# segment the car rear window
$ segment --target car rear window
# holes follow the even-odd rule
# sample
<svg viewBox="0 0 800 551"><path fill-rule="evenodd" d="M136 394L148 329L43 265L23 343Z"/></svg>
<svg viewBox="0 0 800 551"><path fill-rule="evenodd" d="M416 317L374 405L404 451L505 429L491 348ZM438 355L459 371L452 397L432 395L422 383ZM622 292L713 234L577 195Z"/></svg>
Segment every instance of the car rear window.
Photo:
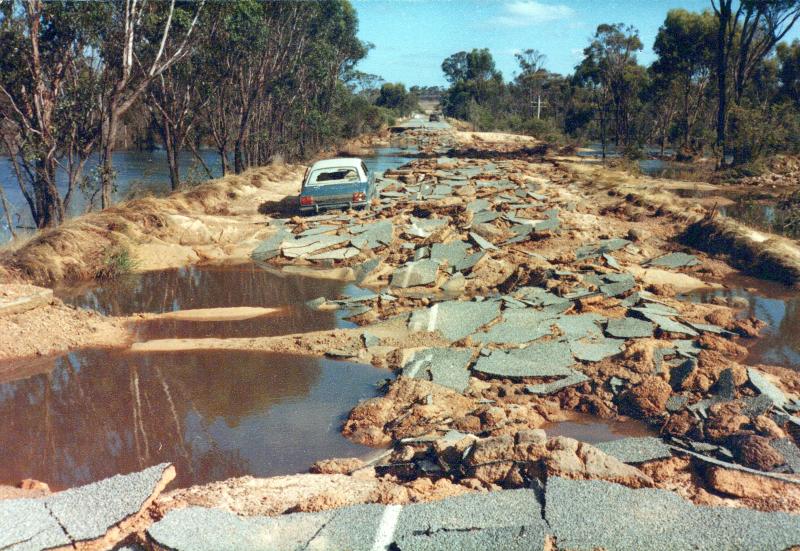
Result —
<svg viewBox="0 0 800 551"><path fill-rule="evenodd" d="M309 184L314 185L336 184L343 183L356 182L360 179L356 168L341 167L339 168L334 168L318 169L312 173L308 181Z"/></svg>

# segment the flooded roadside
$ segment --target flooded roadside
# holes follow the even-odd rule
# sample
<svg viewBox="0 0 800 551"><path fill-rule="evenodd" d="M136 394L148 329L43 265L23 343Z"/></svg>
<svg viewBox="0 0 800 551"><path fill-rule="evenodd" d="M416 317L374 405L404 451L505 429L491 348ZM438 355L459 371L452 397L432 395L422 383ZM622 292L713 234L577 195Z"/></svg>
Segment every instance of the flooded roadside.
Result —
<svg viewBox="0 0 800 551"><path fill-rule="evenodd" d="M594 415L571 412L568 420L557 422L547 423L541 427L550 437L561 436L575 439L586 443L593 444L629 438L652 436L656 433L643 422L632 418L622 417L611 419L603 419Z"/></svg>
<svg viewBox="0 0 800 551"><path fill-rule="evenodd" d="M694 302L709 303L716 299L723 299L730 304L735 299L744 299L748 305L739 312L739 317L756 317L768 325L762 330L761 337L747 344L749 352L745 363L775 365L800 370L800 293L781 284L744 276L736 276L723 282L726 288L722 289L700 290L684 295L680 298Z"/></svg>
<svg viewBox="0 0 800 551"><path fill-rule="evenodd" d="M355 326L330 312L312 310L306 307L305 302L321 296L333 297L353 292L352 286L339 281L317 279L286 274L280 275L263 269L255 264L247 263L235 265L207 265L132 274L112 281L58 289L56 295L70 305L114 316L125 316L140 313L158 314L183 310L241 307L279 308L276 312L251 319L220 321L193 321L173 319L144 319L136 323L134 328L137 340L148 340L158 338L201 338L210 337L227 338L269 336Z"/></svg>
<svg viewBox="0 0 800 551"><path fill-rule="evenodd" d="M46 481L52 489L62 489L137 470L166 461L175 464L178 474L175 484L179 488L242 475L271 476L304 472L317 460L332 457L366 457L375 450L348 441L340 433L340 425L352 406L375 395L378 383L391 376L389 372L364 365L308 357L237 351L210 351L157 354L138 354L121 351L87 350L28 363L27 369L40 371L36 375L0 385L0 413L4 420L0 428L0 483L14 484L25 477Z"/></svg>

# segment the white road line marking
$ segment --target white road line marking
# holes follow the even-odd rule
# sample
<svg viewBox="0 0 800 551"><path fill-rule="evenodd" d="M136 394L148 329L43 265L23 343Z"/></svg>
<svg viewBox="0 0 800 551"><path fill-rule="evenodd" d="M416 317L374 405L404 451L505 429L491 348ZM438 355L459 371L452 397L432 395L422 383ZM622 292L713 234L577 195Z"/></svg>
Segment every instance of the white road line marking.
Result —
<svg viewBox="0 0 800 551"><path fill-rule="evenodd" d="M438 318L439 303L436 303L430 308L428 321L427 332L431 332L435 331L436 327L436 323Z"/></svg>
<svg viewBox="0 0 800 551"><path fill-rule="evenodd" d="M399 505L390 505L386 507L381 519L371 551L387 551L392 543L402 507Z"/></svg>

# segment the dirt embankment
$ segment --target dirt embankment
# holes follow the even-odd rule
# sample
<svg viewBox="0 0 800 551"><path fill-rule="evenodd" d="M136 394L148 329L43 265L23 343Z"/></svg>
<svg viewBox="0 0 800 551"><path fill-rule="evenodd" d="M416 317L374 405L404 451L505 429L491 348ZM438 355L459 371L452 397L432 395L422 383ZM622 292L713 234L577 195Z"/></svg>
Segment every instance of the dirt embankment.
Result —
<svg viewBox="0 0 800 551"><path fill-rule="evenodd" d="M724 199L712 197L702 201L692 198L682 198L676 192L682 189L697 189L699 184L634 176L624 171L604 168L569 160L564 164L581 179L594 187L607 190L609 194L624 198L631 204L653 208L670 215L682 227L675 237L680 242L725 260L738 269L753 276L782 282L787 285L800 287L800 245L794 240L756 230L732 219L717 215L715 208ZM718 186L707 184L707 191L720 190Z"/></svg>
<svg viewBox="0 0 800 551"><path fill-rule="evenodd" d="M20 246L0 253L0 282L22 281L48 286L59 283L111 276L118 270L147 270L178 266L214 259L246 258L255 243L266 234L263 217L257 211L259 205L269 201L280 202L298 192L304 166L279 164L250 170L240 175L230 175L163 198L146 198L124 202L103 211L75 218L54 229L42 231Z"/></svg>

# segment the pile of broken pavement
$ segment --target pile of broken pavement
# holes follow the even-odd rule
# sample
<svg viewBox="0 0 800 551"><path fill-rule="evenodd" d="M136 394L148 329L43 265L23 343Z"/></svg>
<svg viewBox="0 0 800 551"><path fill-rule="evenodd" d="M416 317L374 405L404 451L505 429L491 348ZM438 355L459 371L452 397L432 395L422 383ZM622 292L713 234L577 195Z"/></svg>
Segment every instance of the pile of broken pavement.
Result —
<svg viewBox="0 0 800 551"><path fill-rule="evenodd" d="M758 335L759 321L738 318L729 304L696 305L676 300L670 285L646 284L638 276L646 271L699 273L702 261L677 249L656 251L618 221L597 231L597 240L576 243L575 235L586 235L586 218L600 213L600 206L586 207L566 174L523 159L492 161L438 156L387 173L378 180L379 197L369 211L271 220L277 231L253 252L254 259L276 266L328 270L355 281L365 292L352 296L320 297L308 306L335 310L364 328L359 337L328 353L333 356L361 358L398 369L399 378L387 384L384 395L361 404L352 411L343 434L368 445L392 445L394 451L377 471L397 478L446 477L472 488L522 488L550 473L580 478L603 478L636 487L668 484L635 467L682 458L685 472L700 472L683 492L694 499L707 490L769 509L763 485L745 485L741 477L752 475L793 487L800 468L800 452L791 435L800 424L797 379L779 381L760 370L737 363L747 352L738 340ZM535 429L562 418L571 410L612 418L624 414L647 422L659 436L600 444L602 462L584 456L597 450L566 438L545 440ZM606 472L589 468L604 462L615 465Z"/></svg>

